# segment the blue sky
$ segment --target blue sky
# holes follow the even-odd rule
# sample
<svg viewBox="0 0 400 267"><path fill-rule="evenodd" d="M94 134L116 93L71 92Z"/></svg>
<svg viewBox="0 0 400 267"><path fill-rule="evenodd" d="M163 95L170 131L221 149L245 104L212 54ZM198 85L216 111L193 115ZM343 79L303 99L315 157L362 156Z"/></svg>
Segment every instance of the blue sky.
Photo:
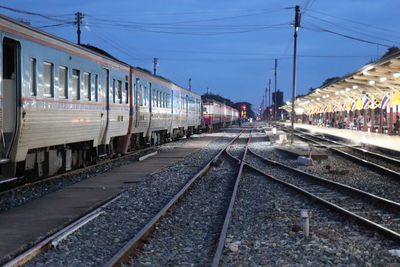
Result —
<svg viewBox="0 0 400 267"><path fill-rule="evenodd" d="M159 58L157 73L170 79L184 87L188 87L188 79L192 78L193 91L201 94L205 93L207 86L212 93L219 94L235 102L246 101L252 103L255 111L260 105L268 80L272 78L272 87L274 91L274 59L278 57L278 89L284 92L284 100L290 100L292 87L293 27L289 25L294 21L294 5L299 4L303 13L298 41L298 71L297 94L304 94L312 87L318 87L327 78L352 72L382 55L390 45L400 46L400 17L398 13L400 9L400 0L337 0L333 1L321 0L301 0L297 1L281 0L201 0L145 0L114 0L79 1L73 0L3 0L0 5L56 17L51 20L1 9L1 13L10 17L28 20L35 27L50 26L56 24L64 24L59 26L45 27L44 30L76 43L76 30L73 25L63 23L74 20L74 13L79 11L85 14L81 42L99 47L127 63L152 70L152 58ZM320 30L328 30L378 44L361 42Z"/></svg>

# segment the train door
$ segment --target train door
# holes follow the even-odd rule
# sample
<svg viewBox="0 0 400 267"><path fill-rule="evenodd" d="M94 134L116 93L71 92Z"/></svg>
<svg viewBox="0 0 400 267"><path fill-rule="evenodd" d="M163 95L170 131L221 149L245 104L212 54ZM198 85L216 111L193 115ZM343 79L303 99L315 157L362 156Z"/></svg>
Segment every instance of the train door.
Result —
<svg viewBox="0 0 400 267"><path fill-rule="evenodd" d="M135 92L136 106L135 104L136 110L136 125L135 123L136 128L139 127L140 113L141 113L140 110L141 97L140 94L140 79L138 78L136 78L134 86Z"/></svg>
<svg viewBox="0 0 400 267"><path fill-rule="evenodd" d="M150 131L153 127L152 126L153 113L153 109L152 104L153 106L153 101L152 87L152 83L149 83L148 94L147 93L148 100L147 100L149 111L149 120L148 133L150 133Z"/></svg>
<svg viewBox="0 0 400 267"><path fill-rule="evenodd" d="M185 106L186 118L186 122L188 125L189 111L189 106L188 95L186 95L185 102Z"/></svg>
<svg viewBox="0 0 400 267"><path fill-rule="evenodd" d="M11 147L16 136L18 107L18 97L20 94L20 46L19 42L8 38L4 38L2 46L2 78L0 108L0 147L1 159L9 158Z"/></svg>
<svg viewBox="0 0 400 267"><path fill-rule="evenodd" d="M105 104L102 108L101 115L101 122L100 135L99 139L102 145L106 144L107 131L108 127L109 119L109 107L110 109L109 102L109 96L110 78L110 74L108 69L104 68L103 71L103 79L102 84L99 88L99 92L98 94L100 99L100 103Z"/></svg>

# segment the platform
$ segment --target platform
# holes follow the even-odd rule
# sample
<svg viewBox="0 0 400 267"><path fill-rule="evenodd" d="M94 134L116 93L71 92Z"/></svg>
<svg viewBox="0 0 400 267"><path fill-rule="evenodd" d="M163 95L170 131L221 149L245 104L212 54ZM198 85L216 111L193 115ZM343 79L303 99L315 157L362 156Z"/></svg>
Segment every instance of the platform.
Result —
<svg viewBox="0 0 400 267"><path fill-rule="evenodd" d="M346 129L342 129L323 127L313 125L303 124L298 124L294 124L296 129L305 129L312 133L320 133L327 134L350 140L356 144L362 144L371 145L388 149L400 152L400 136L391 136L383 134L367 132ZM290 123L284 123L285 126L290 127Z"/></svg>
<svg viewBox="0 0 400 267"><path fill-rule="evenodd" d="M146 176L174 163L181 161L190 154L202 148L214 140L224 135L222 134L214 134L196 138L180 147L162 151L152 157L126 165L115 168L108 172L99 174L90 178L74 184L30 202L22 206L14 208L0 214L0 262L4 261L6 255L17 253L21 250L25 249L26 244L38 242L40 240L71 222L120 193L127 184L139 182Z"/></svg>

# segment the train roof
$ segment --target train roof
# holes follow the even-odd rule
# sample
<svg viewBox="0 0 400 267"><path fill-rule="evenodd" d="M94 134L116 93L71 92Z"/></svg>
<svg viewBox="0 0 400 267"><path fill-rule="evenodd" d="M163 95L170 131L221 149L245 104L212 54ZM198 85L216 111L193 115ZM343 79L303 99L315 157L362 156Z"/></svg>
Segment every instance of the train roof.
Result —
<svg viewBox="0 0 400 267"><path fill-rule="evenodd" d="M18 35L17 30L21 30L25 31L25 35L27 35L26 32L30 33L31 35L23 37L27 38L36 36L40 36L43 38L36 38L38 42L44 41L43 37L46 37L57 42L59 42L66 46L70 48L76 49L103 58L107 60L112 61L118 64L125 65L127 68L130 65L112 56L103 50L90 45L79 45L54 35L31 26L24 23L11 18L0 14L0 20L3 20L4 27L0 27L0 29L4 29L7 30L7 24L10 24L15 27L10 28L11 32Z"/></svg>
<svg viewBox="0 0 400 267"><path fill-rule="evenodd" d="M237 109L233 107L220 102L216 100L215 99L202 97L203 106L205 104L209 104L216 103L221 105L225 105L225 106L237 111L238 111Z"/></svg>
<svg viewBox="0 0 400 267"><path fill-rule="evenodd" d="M153 77L153 79L160 80L167 84L172 85L182 91L185 91L189 94L193 94L191 95L199 97L201 96L180 86L168 79L164 77L158 75L154 75L149 71L143 68L131 65L118 59L107 52L99 48L89 44L81 44L79 45L59 37L28 25L24 23L0 14L0 20L7 22L2 24L11 24L24 30L33 33L37 35L41 35L74 48L108 60L123 65L128 68L132 68ZM16 31L15 27L13 27L10 31ZM7 28L0 26L0 30L1 28L7 29Z"/></svg>

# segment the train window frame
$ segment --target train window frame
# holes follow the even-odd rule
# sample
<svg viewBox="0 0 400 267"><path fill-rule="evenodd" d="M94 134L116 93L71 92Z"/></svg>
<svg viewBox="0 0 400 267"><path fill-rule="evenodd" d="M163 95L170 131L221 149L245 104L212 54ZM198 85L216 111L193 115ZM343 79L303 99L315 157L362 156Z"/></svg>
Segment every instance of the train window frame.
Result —
<svg viewBox="0 0 400 267"><path fill-rule="evenodd" d="M115 91L116 87L116 79L113 78L112 81L112 88L111 86L112 93L111 91L113 103L115 103L116 99L116 94L115 96L116 90Z"/></svg>
<svg viewBox="0 0 400 267"><path fill-rule="evenodd" d="M42 88L43 96L51 98L54 97L54 64L50 62L44 61L43 64L42 83Z"/></svg>
<svg viewBox="0 0 400 267"><path fill-rule="evenodd" d="M125 103L128 104L129 104L129 84L126 80L125 85Z"/></svg>
<svg viewBox="0 0 400 267"><path fill-rule="evenodd" d="M89 100L90 102L91 96L91 73L87 72L83 72L83 81L82 94L82 99L85 100Z"/></svg>
<svg viewBox="0 0 400 267"><path fill-rule="evenodd" d="M80 78L80 70L78 69L72 69L72 83L71 98L74 100L79 100L80 98Z"/></svg>
<svg viewBox="0 0 400 267"><path fill-rule="evenodd" d="M99 86L99 76L98 74L94 74L94 95L95 93L94 99L97 103L98 102Z"/></svg>
<svg viewBox="0 0 400 267"><path fill-rule="evenodd" d="M58 98L67 99L68 97L68 67L64 66L59 66L58 69ZM62 92L63 92L63 94L59 94Z"/></svg>
<svg viewBox="0 0 400 267"><path fill-rule="evenodd" d="M36 96L37 94L37 62L36 58L30 58L30 95L32 96Z"/></svg>
<svg viewBox="0 0 400 267"><path fill-rule="evenodd" d="M117 88L116 97L117 103L123 104L122 103L122 82L121 80L117 80Z"/></svg>

